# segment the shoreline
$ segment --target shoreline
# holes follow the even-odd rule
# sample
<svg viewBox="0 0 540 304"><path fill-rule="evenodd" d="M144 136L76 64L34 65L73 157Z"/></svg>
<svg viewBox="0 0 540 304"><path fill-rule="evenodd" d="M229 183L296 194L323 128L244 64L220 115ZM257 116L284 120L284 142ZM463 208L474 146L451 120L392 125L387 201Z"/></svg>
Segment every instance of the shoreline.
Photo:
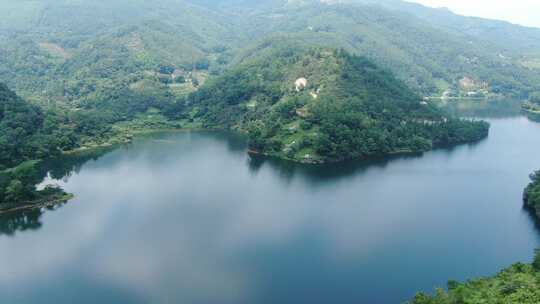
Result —
<svg viewBox="0 0 540 304"><path fill-rule="evenodd" d="M32 210L56 206L67 202L76 196L67 193L60 196L53 195L49 197L40 199L36 201L32 202L26 202L14 207L0 208L0 215L3 215L15 212L27 210Z"/></svg>

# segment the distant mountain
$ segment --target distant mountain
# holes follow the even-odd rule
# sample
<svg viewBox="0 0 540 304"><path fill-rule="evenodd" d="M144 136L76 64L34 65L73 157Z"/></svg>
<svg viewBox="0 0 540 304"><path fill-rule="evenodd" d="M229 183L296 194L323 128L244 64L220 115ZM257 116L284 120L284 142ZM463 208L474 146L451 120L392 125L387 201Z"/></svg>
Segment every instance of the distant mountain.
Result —
<svg viewBox="0 0 540 304"><path fill-rule="evenodd" d="M534 63L534 59L528 59L517 52L508 52L494 43L462 34L458 35L439 27L428 25L426 21L409 14L376 5L344 4L327 4L316 1L308 2L304 1L296 8L289 6L259 13L252 19L257 20L250 27L253 36L268 38L278 36L300 41L307 44L344 48L348 51L366 56L382 66L391 70L410 87L425 95L440 94L445 91L466 93L471 92L479 93L484 85L486 90L482 93L512 95L518 97L526 97L530 92L538 90L540 71ZM476 85L469 87L462 87L460 80L472 79ZM261 43L253 44L254 49Z"/></svg>
<svg viewBox="0 0 540 304"><path fill-rule="evenodd" d="M325 162L393 153L409 153L426 151L435 146L448 145L479 140L488 134L488 124L481 122L470 122L450 119L428 104L385 70L378 67L367 59L348 54L344 51L336 51L325 49L304 49L300 46L275 44L270 50L210 81L186 100L187 109L183 109L208 128L231 128L249 131L251 150L261 153L303 162Z"/></svg>
<svg viewBox="0 0 540 304"><path fill-rule="evenodd" d="M503 95L525 98L532 92L540 91L540 49L535 30L498 22L458 16L449 12L394 0L377 1L365 0L338 1L300 0L154 0L150 1L136 0L51 0L33 1L5 0L0 3L0 79L28 100L44 103L52 101L76 107L91 107L96 100L110 96L110 92L122 87L148 95L160 90L179 98L198 89L208 77L219 75L258 51L259 47L281 40L299 41L307 45L338 48L366 57L392 72L410 88L424 95L456 94ZM506 43L498 37L505 36L520 40ZM496 34L490 35L491 24L497 24Z"/></svg>
<svg viewBox="0 0 540 304"><path fill-rule="evenodd" d="M7 0L0 4L0 79L28 99L52 100L67 103L80 103L96 92L127 85L144 80L150 90L160 86L160 68L172 68L177 70L175 75L190 78L189 72L195 66L208 70L208 61L223 61L224 52L232 48L242 36L242 31L236 28L234 23L228 20L228 16L180 1L169 0L149 1L102 0L94 1L15 1ZM193 88L186 86L180 88L190 92Z"/></svg>
<svg viewBox="0 0 540 304"><path fill-rule="evenodd" d="M528 27L512 24L508 22L475 17L467 17L456 14L445 8L431 8L415 3L397 0L352 0L349 2L354 2L377 5L390 9L405 12L427 21L430 25L438 27L459 36L467 36L486 41L496 44L502 49L510 51L518 51L527 53L532 51L538 53L540 50L540 28Z"/></svg>

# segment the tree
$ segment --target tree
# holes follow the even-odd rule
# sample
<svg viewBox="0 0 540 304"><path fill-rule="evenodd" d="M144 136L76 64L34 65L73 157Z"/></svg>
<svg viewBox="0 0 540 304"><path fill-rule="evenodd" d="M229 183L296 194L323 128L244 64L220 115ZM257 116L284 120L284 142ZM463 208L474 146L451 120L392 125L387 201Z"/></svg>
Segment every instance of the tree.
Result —
<svg viewBox="0 0 540 304"><path fill-rule="evenodd" d="M11 202L18 202L23 199L25 198L25 191L24 186L22 182L16 179L13 179L9 184L5 191L5 197L6 201Z"/></svg>
<svg viewBox="0 0 540 304"><path fill-rule="evenodd" d="M535 253L535 257L533 262L532 265L535 270L540 272L540 249L536 249Z"/></svg>

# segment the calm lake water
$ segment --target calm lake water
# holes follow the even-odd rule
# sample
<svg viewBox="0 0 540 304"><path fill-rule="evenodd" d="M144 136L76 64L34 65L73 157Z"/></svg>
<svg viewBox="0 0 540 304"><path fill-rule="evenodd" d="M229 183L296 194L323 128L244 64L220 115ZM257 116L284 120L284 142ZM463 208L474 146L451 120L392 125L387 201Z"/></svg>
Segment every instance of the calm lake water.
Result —
<svg viewBox="0 0 540 304"><path fill-rule="evenodd" d="M0 294L2 303L152 303L223 304L374 303L402 303L421 290L431 292L436 287L444 287L448 279L460 280L493 274L516 261L531 261L534 249L540 246L540 234L533 219L522 207L522 191L532 170L540 168L540 125L521 117L493 118L490 138L477 144L430 152L418 157L403 157L367 162L352 162L320 167L297 165L273 160L251 159L247 154L244 139L224 133L168 133L139 139L132 145L114 150L98 158L80 161L66 160L52 174L57 177L70 173L58 182L77 197L54 211L35 212L0 218Z"/></svg>

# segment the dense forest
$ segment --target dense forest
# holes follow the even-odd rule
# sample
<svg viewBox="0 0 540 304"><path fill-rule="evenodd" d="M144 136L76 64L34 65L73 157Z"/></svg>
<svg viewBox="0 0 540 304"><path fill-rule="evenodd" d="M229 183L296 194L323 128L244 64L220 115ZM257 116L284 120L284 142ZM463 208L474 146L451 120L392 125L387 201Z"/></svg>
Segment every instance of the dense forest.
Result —
<svg viewBox="0 0 540 304"><path fill-rule="evenodd" d="M65 197L63 190L51 187L38 191L35 187L45 176L41 163L71 150L127 141L133 130L163 128L233 129L248 134L250 151L300 162L317 163L401 153L419 153L435 148L480 140L488 135L489 124L482 121L457 119L442 112L422 97L429 96L463 96L512 97L529 100L522 106L531 118L540 119L540 31L500 22L458 16L444 10L437 10L395 0L352 0L348 1L282 0L245 1L239 0L109 0L84 1L56 0L31 1L4 0L0 4L0 210L26 203ZM463 283L450 282L448 292L440 290L433 296L419 294L412 304L492 303L540 303L540 258L538 254L533 265L517 264L492 277ZM536 211L540 210L540 172L535 172L524 194L526 205ZM0 232L13 233L13 229L0 226ZM38 223L39 216L35 216L29 227Z"/></svg>
<svg viewBox="0 0 540 304"><path fill-rule="evenodd" d="M489 127L487 123L458 120L443 115L439 110L425 102L404 84L366 58L349 54L343 50L339 51L320 49L301 50L293 45L287 45L279 48L275 47L265 56L228 71L188 97L185 103L180 103L207 128L230 128L248 131L252 151L305 162L324 162L386 154L422 152L435 147L475 141L487 136ZM298 81L303 82L299 88Z"/></svg>
<svg viewBox="0 0 540 304"><path fill-rule="evenodd" d="M535 37L535 31L504 23L497 23L497 35L492 37L489 30L494 28L491 22L452 15L437 19L440 10L411 8L399 1L342 1L332 4L304 0L292 1L271 0L257 1L182 1L178 0L132 1L121 0L107 1L25 1L5 0L0 6L0 82L6 83L26 100L67 104L73 107L89 107L116 88L123 87L144 95L153 94L157 89L179 98L195 91L206 79L242 62L248 57L257 56L260 48L282 39L299 42L306 45L343 48L351 53L365 56L380 66L391 71L410 88L424 95L457 94L508 95L526 98L531 92L539 90L538 61L540 49L533 44L514 49L506 47L506 37ZM438 20L454 20L470 26L470 34L459 33L453 27L443 24Z"/></svg>
<svg viewBox="0 0 540 304"><path fill-rule="evenodd" d="M521 304L535 304L540 302L540 251L537 251L535 259L531 265L519 263L512 266L493 277L477 279L464 283L459 283L454 281L448 282L448 293L441 289L437 291L436 295L430 296L423 294L418 294L411 304L458 304L467 303L471 304L490 303Z"/></svg>
<svg viewBox="0 0 540 304"><path fill-rule="evenodd" d="M107 122L100 119L101 115L93 111L89 112L81 111L75 113L54 108L45 109L27 102L19 97L4 85L0 84L0 145L0 205L4 203L25 202L52 195L57 195L59 191L52 189L46 189L41 192L36 191L35 186L44 176L39 171L40 160L47 159L58 156L64 151L72 150L79 147L87 141L95 141L108 139L111 135L111 127Z"/></svg>

